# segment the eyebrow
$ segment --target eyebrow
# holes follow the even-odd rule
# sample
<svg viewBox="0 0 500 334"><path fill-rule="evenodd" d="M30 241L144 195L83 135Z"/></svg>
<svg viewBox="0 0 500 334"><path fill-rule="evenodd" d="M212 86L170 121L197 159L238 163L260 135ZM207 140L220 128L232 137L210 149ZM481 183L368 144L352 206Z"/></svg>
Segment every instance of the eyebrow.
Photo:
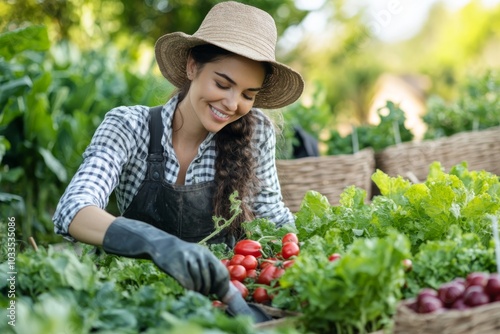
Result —
<svg viewBox="0 0 500 334"><path fill-rule="evenodd" d="M238 84L231 78L227 75L219 72L213 72L217 75L225 79L231 83L231 84L236 85ZM257 87L259 88L249 88L246 90L251 91L255 91L257 92L261 90L261 87Z"/></svg>

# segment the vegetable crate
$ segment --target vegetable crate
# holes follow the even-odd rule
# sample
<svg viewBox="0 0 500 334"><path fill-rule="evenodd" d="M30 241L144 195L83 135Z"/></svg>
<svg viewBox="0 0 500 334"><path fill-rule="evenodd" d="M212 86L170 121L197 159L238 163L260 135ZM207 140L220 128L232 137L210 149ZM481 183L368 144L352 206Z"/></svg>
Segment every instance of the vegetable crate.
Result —
<svg viewBox="0 0 500 334"><path fill-rule="evenodd" d="M419 142L409 142L389 147L375 154L376 163L376 167L392 177L401 176L415 183L420 182L426 179L429 171L427 166L436 161L440 162L446 170L455 165L466 161L468 165L468 170L484 170L500 176L500 127L495 127L489 129L471 132L465 132L456 134L449 137L445 137L435 140L430 140Z"/></svg>
<svg viewBox="0 0 500 334"><path fill-rule="evenodd" d="M375 162L374 151L369 147L351 155L338 155L302 158L290 160L276 160L277 169L284 201L292 212L297 212L306 192L310 190L316 191L327 197L331 205L335 205L339 203L340 195L345 189L343 188L354 185L367 191L367 199L371 198L371 188L372 186L371 177L375 169Z"/></svg>
<svg viewBox="0 0 500 334"><path fill-rule="evenodd" d="M408 307L412 300L400 302L395 317L394 334L492 334L496 334L500 333L500 302L495 302L464 310L448 310L443 312L422 314L416 313Z"/></svg>

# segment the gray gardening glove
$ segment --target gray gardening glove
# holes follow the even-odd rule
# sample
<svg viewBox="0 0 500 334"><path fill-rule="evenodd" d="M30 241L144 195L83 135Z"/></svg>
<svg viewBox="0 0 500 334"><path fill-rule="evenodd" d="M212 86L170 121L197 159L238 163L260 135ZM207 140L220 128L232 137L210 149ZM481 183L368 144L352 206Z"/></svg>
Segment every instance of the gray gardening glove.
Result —
<svg viewBox="0 0 500 334"><path fill-rule="evenodd" d="M153 226L143 222L122 217L117 217L104 234L103 249L108 253L133 258L151 259L160 269L178 281L186 289L197 291L205 295L212 294L223 297L229 289L229 275L225 266L206 248L197 244L186 242Z"/></svg>

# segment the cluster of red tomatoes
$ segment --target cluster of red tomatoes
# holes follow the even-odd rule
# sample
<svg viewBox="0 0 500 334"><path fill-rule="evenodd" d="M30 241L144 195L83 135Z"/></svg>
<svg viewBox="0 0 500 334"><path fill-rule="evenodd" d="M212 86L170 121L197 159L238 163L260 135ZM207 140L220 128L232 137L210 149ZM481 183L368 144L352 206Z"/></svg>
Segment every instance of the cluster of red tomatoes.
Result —
<svg viewBox="0 0 500 334"><path fill-rule="evenodd" d="M270 292L271 288L277 286L277 281L284 273L286 269L293 265L294 257L298 255L300 251L299 242L296 234L292 233L288 233L281 239L281 252L271 257L264 258L262 251L262 244L258 241L247 239L239 241L234 248L234 256L230 259L221 259L222 263L227 267L231 281L238 289L244 298L259 303L269 303L274 295Z"/></svg>

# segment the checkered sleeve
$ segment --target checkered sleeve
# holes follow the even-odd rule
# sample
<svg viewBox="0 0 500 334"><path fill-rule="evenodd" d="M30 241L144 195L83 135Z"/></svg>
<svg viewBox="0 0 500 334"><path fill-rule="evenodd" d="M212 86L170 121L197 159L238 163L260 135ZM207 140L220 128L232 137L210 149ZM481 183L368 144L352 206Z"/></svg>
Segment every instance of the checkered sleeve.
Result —
<svg viewBox="0 0 500 334"><path fill-rule="evenodd" d="M74 240L68 233L69 225L79 210L87 206L93 205L103 209L107 206L110 194L117 185L123 166L134 153L135 131L137 127L137 121L128 107L118 107L107 113L104 119L95 132L90 144L86 149L83 155L83 161L78 170L70 182L59 202L53 217L54 227L55 232L70 240Z"/></svg>
<svg viewBox="0 0 500 334"><path fill-rule="evenodd" d="M256 217L261 218L266 218L274 222L279 226L288 223L294 224L294 217L290 210L284 204L279 183L275 161L276 134L273 126L270 120L261 112L257 113L259 121L256 128L255 143L257 150L257 154L258 164L256 172L258 178L260 182L260 190L254 200L253 207Z"/></svg>

